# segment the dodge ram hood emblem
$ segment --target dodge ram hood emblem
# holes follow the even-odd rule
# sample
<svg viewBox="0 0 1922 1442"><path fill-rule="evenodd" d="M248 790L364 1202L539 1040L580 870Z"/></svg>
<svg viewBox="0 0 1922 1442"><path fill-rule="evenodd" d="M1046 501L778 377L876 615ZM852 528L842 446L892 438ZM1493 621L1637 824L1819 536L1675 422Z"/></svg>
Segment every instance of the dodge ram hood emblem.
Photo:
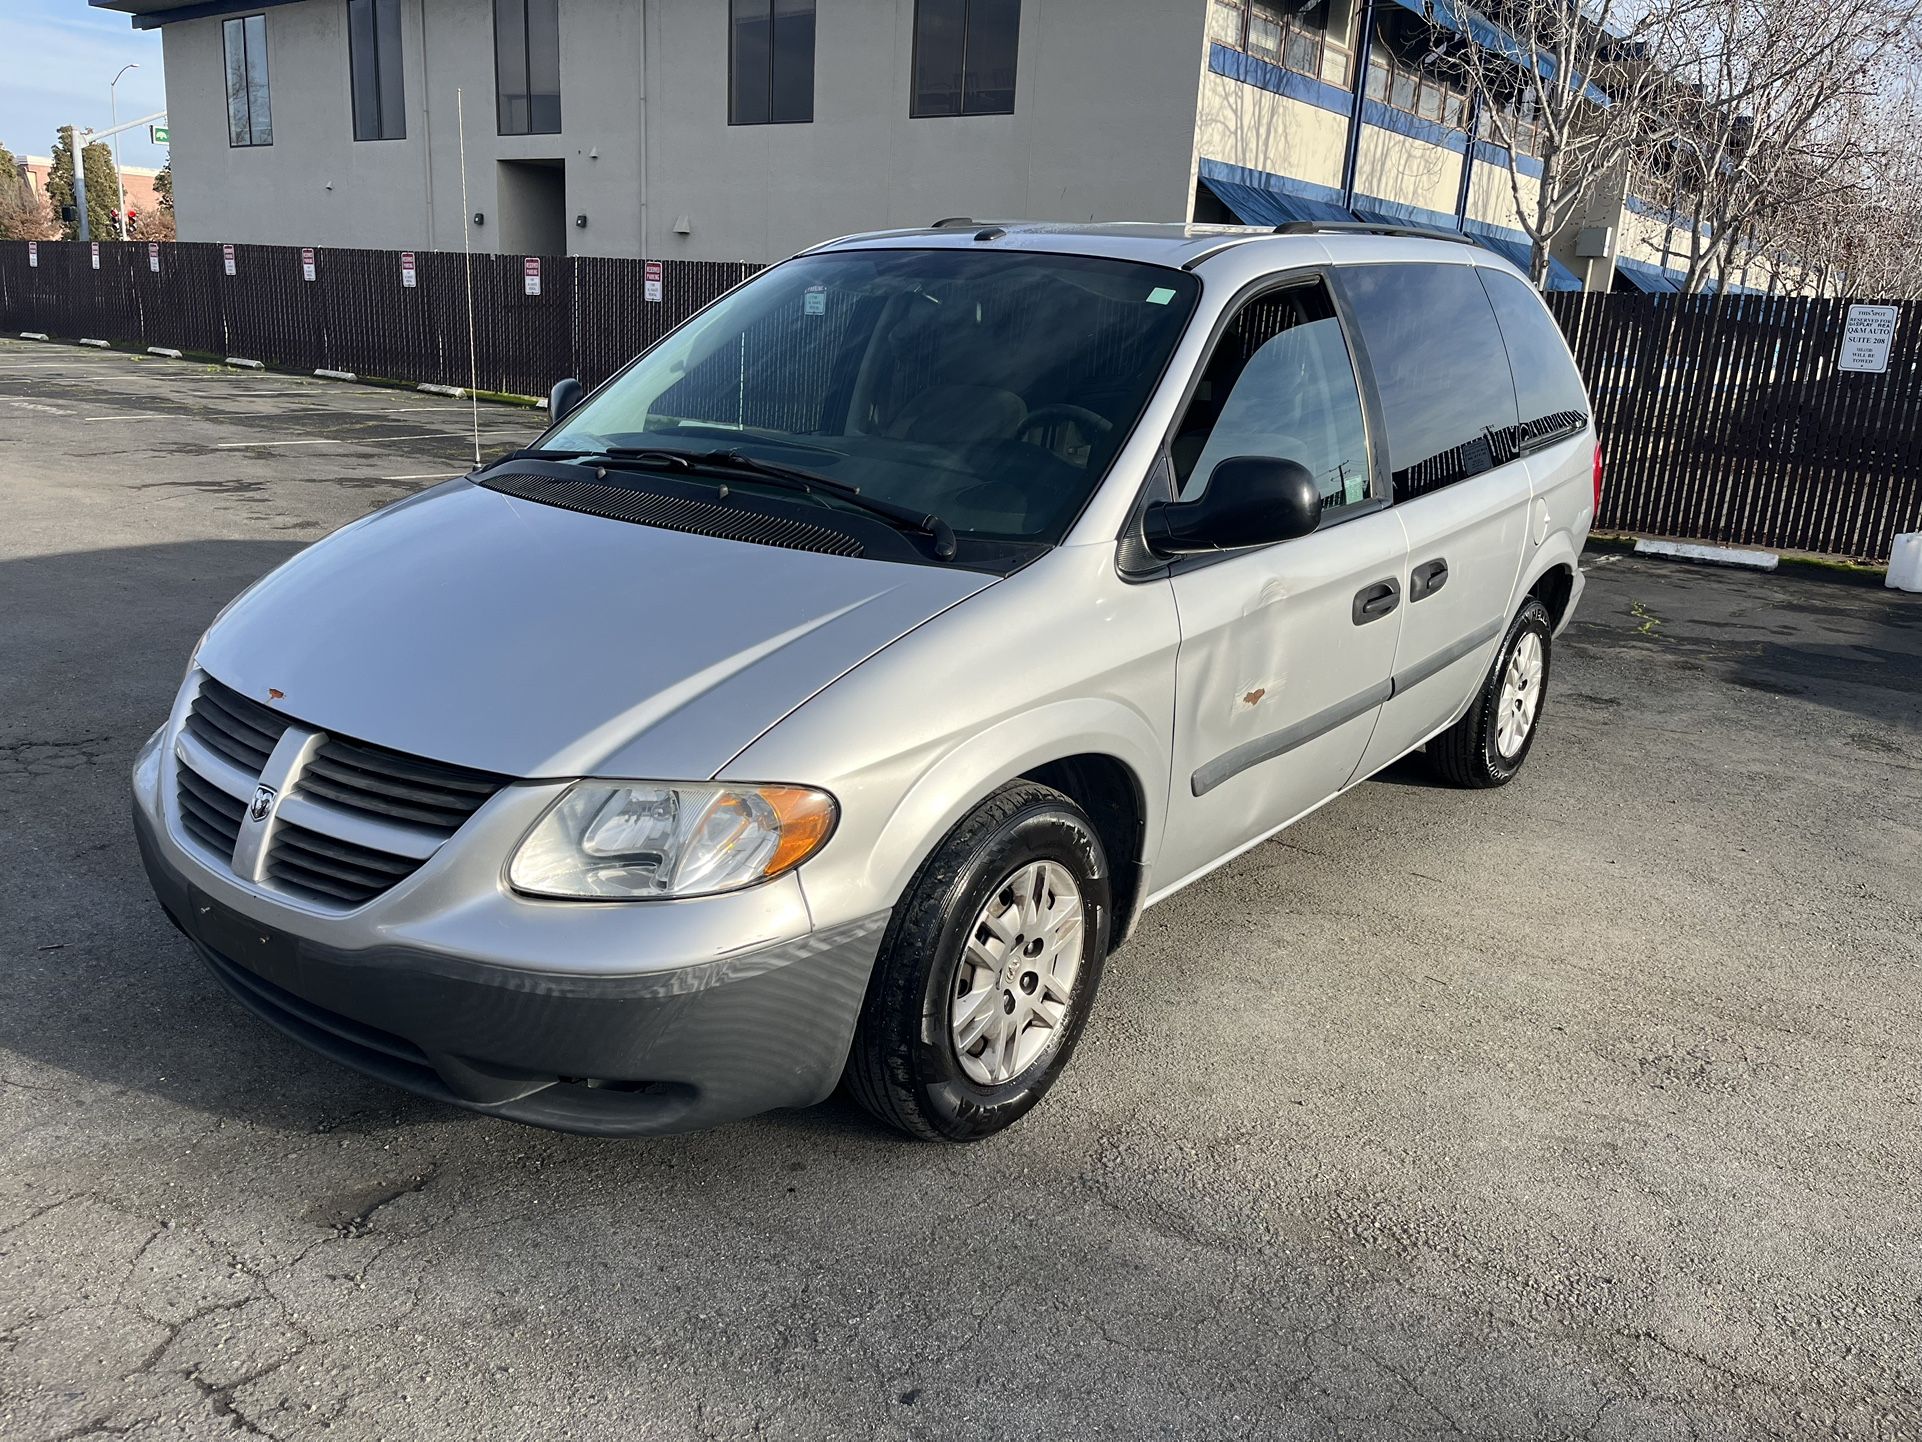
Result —
<svg viewBox="0 0 1922 1442"><path fill-rule="evenodd" d="M263 822L273 809L276 793L273 787L262 785L256 789L248 813L253 822Z"/></svg>

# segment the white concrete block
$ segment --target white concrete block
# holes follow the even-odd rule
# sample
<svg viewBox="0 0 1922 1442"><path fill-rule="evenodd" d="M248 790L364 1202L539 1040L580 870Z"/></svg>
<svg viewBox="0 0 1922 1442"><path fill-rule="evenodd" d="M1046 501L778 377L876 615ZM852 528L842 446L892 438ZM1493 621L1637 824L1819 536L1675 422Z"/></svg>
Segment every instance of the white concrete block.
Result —
<svg viewBox="0 0 1922 1442"><path fill-rule="evenodd" d="M1641 539L1635 545L1636 553L1723 565L1772 571L1778 568L1780 558L1777 553L1723 546Z"/></svg>

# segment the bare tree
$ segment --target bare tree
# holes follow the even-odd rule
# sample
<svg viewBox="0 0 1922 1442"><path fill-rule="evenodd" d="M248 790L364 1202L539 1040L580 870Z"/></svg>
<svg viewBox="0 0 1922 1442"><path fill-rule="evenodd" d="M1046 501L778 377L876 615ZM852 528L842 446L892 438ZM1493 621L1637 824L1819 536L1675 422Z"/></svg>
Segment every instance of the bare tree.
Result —
<svg viewBox="0 0 1922 1442"><path fill-rule="evenodd" d="M1549 272L1549 245L1558 234L1581 219L1592 198L1608 188L1637 155L1665 134L1672 90L1667 69L1693 40L1692 13L1704 0L1493 0L1485 8L1486 19L1449 0L1453 19L1467 21L1468 37L1436 22L1437 63L1469 94L1472 136L1501 148L1518 221L1531 243L1532 276L1539 287Z"/></svg>
<svg viewBox="0 0 1922 1442"><path fill-rule="evenodd" d="M1699 43L1675 56L1667 69L1679 89L1667 165L1686 200L1687 263L1684 292L1699 293L1717 276L1725 280L1740 251L1774 232L1807 231L1809 221L1844 208L1866 172L1876 165L1885 141L1878 129L1880 91L1894 60L1911 57L1922 0L1833 0L1818 6L1799 0L1705 0L1694 16Z"/></svg>

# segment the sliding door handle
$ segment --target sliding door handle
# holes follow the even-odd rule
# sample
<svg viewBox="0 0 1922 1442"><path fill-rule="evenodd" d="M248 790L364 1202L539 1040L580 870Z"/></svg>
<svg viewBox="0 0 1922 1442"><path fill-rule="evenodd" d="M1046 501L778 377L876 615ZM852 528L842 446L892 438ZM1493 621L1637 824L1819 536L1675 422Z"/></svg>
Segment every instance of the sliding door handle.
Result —
<svg viewBox="0 0 1922 1442"><path fill-rule="evenodd" d="M1395 578L1386 578L1362 588L1354 597L1352 619L1354 624L1363 625L1392 613L1400 603L1400 584Z"/></svg>
<svg viewBox="0 0 1922 1442"><path fill-rule="evenodd" d="M1409 599L1412 604L1442 589L1449 577L1448 562L1443 558L1437 558L1412 569L1410 580Z"/></svg>

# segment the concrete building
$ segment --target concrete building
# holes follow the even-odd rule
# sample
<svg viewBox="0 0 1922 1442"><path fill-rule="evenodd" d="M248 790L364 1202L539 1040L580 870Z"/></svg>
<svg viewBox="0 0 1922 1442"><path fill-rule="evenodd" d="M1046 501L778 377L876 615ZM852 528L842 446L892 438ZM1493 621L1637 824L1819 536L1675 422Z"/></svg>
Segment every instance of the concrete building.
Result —
<svg viewBox="0 0 1922 1442"><path fill-rule="evenodd" d="M155 182L158 172L155 168L128 165L119 168L130 216L148 215L160 207ZM50 157L30 155L18 158L16 168L31 194L40 199L46 198L48 179L53 164Z"/></svg>
<svg viewBox="0 0 1922 1442"><path fill-rule="evenodd" d="M1458 226L1527 264L1505 154L1465 136L1466 100L1423 65L1433 37L1422 0L1373 0L1373 43L1365 65L1355 56L1360 0L587 0L90 0L163 32L178 229L181 239L456 250L468 225L475 247L503 252L768 261L849 230L925 224L941 216L1275 222L1344 216ZM1552 287L1617 285L1613 255L1580 256L1574 233L1557 239ZM1659 274L1658 230L1621 204L1594 223ZM1518 160L1525 195L1532 160Z"/></svg>

